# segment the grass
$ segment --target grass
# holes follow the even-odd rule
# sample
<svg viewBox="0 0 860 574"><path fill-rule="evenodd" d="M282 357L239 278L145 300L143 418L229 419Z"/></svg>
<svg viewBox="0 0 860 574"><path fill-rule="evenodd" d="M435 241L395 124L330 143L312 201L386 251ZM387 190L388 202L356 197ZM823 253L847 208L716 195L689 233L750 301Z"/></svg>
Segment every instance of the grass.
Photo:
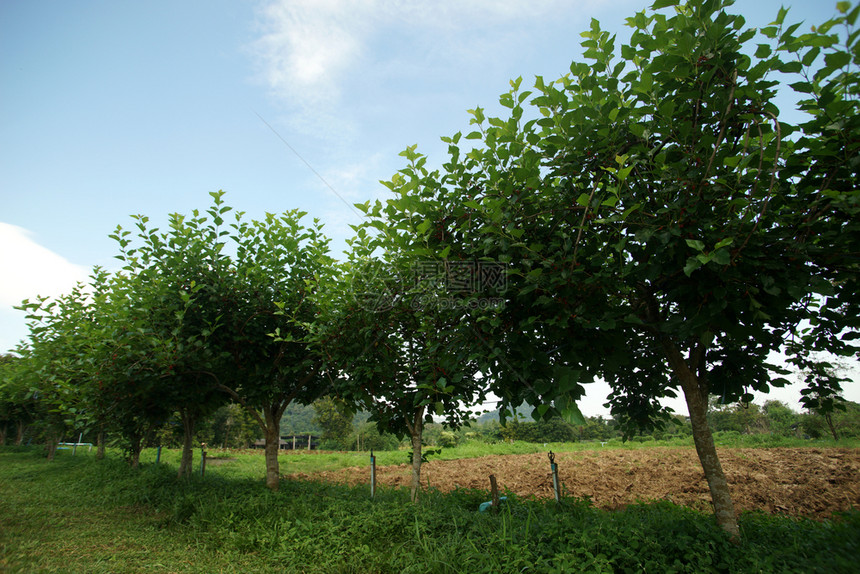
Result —
<svg viewBox="0 0 860 574"><path fill-rule="evenodd" d="M570 498L560 505L511 497L498 515L476 512L477 505L487 499L486 492L461 490L445 495L431 491L417 504L408 503L408 492L381 488L371 501L365 489L294 480L283 480L281 491L273 494L264 488L262 456L211 451L209 456L236 458L227 464L207 466L206 476L180 481L175 478L177 452L162 452L162 465L154 465L155 451L145 451L140 470L130 469L114 452L100 462L92 454L61 451L56 461L47 463L38 450L0 448L0 572L128 573L151 572L666 572L853 572L860 552L860 512L831 521L800 520L752 513L739 517L744 540L732 544L714 524L713 517L664 502L638 505L614 512L595 509L585 500ZM367 454L285 454L281 459L284 470L332 468L368 463ZM519 452L565 451L560 445L467 446L443 450L442 457ZM406 462L402 452L379 454L378 464Z"/></svg>
<svg viewBox="0 0 860 574"><path fill-rule="evenodd" d="M451 460L494 455L545 453L551 450L556 453L577 452L588 450L615 449L633 450L657 447L693 447L692 437L679 437L665 440L625 441L616 438L605 441L542 444L519 441L512 443L487 443L479 441L469 441L455 447L443 448L440 454L430 456L430 460ZM369 452L322 452L298 450L294 451L283 451L279 457L282 474L306 473L335 470L343 468L369 466ZM824 440L815 441L767 435L739 435L729 432L722 437L718 432L715 440L718 447L737 448L820 447L860 448L860 440L854 439L838 441ZM234 451L211 449L207 452L209 457L227 457L237 459L218 471L236 477L262 475L265 469L261 452L254 455L236 455ZM392 451L378 451L374 453L377 466L395 465L407 463L409 459L406 450ZM164 450L162 460L178 465L179 453L174 450ZM140 457L143 462L154 462L156 450L149 449ZM200 457L198 449L194 457Z"/></svg>

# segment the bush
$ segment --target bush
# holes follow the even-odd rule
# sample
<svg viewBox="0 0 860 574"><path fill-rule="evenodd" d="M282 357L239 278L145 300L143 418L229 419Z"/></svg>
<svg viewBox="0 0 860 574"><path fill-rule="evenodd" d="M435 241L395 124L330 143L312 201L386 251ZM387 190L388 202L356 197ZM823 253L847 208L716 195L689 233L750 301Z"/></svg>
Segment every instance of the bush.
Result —
<svg viewBox="0 0 860 574"><path fill-rule="evenodd" d="M458 437L454 432L448 431L441 432L436 444L441 447L446 448L451 448L457 446L458 442L459 442Z"/></svg>

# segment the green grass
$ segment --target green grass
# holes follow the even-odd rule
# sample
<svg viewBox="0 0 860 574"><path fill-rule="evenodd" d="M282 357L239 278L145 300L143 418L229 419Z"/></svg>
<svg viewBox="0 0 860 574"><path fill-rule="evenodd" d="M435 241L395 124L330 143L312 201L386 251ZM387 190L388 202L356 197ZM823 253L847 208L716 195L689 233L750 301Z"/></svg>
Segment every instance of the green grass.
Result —
<svg viewBox="0 0 860 574"><path fill-rule="evenodd" d="M441 449L441 454L431 455L430 460L452 460L494 455L545 453L551 450L557 453L607 449L620 449L631 450L658 447L694 447L691 436L664 440L624 441L617 439L602 441L567 443L548 443L542 444L519 441L512 443L487 443L479 441L470 441L454 447ZM283 451L279 458L282 474L309 473L352 467L365 467L369 465L369 452L331 452ZM717 446L730 448L827 447L860 448L860 440L842 440L837 443L831 440L814 441L768 435L737 435L731 432L721 437L719 432L715 438ZM262 451L255 454L237 454L233 451L210 449L207 456L237 459L215 471L231 477L263 476L265 469ZM377 466L403 464L409 461L407 450L392 451L378 451L374 453ZM162 461L178 464L179 454L177 450L163 450ZM149 449L142 454L141 461L148 462L155 460L155 449ZM195 453L195 461L199 461L199 449Z"/></svg>
<svg viewBox="0 0 860 574"><path fill-rule="evenodd" d="M410 504L406 490L379 489L376 499L369 499L367 489L285 479L279 493L267 492L262 480L262 456L209 451L214 458L229 456L238 460L207 467L206 477L177 481L175 452L162 452L163 465L154 465L155 451L144 453L140 470L129 469L114 452L100 462L92 454L61 451L56 461L48 463L37 450L0 448L0 572L130 573L135 572L657 572L854 572L860 549L860 512L826 522L751 514L739 517L744 540L735 545L716 527L711 516L664 502L635 505L623 511L599 511L583 499L565 499L562 505L511 497L498 515L475 512L488 493L463 490L444 495L430 490L418 504ZM367 454L282 455L282 467L332 468L367 463ZM462 455L501 454L544 445L490 447L462 446ZM404 463L406 453L378 453L380 465L390 456ZM442 455L454 457L459 449L446 449Z"/></svg>

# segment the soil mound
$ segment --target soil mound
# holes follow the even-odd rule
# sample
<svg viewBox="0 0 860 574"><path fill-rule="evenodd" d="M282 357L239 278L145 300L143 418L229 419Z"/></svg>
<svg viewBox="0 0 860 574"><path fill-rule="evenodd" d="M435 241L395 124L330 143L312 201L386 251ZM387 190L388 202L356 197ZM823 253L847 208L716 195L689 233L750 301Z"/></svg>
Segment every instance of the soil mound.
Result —
<svg viewBox="0 0 860 574"><path fill-rule="evenodd" d="M860 449L816 448L727 449L717 449L728 479L737 511L752 510L825 519L836 512L860 507ZM636 450L605 449L555 454L565 495L589 497L596 506L603 508L618 508L639 501L663 499L705 511L711 511L709 490L695 451L691 448L652 448ZM486 457L448 461L435 460L422 466L422 484L446 492L458 488L489 489L489 475L495 475L500 489L524 497L552 498L552 483L549 460L545 454L529 454ZM353 467L336 471L290 475L294 478L328 481L356 485L369 483L369 467ZM411 477L410 466L402 465L377 468L377 481L380 485L409 487Z"/></svg>

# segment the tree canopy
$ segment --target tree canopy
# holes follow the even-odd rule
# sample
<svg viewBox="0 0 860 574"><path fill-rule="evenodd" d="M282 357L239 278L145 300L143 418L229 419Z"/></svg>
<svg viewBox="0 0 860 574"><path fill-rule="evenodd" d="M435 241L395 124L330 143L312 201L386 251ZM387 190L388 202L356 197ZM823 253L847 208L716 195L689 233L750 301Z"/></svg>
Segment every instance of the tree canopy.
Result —
<svg viewBox="0 0 860 574"><path fill-rule="evenodd" d="M505 304L474 329L486 346L481 371L488 375L492 391L513 405L525 400L552 414L548 405L582 397L587 383L600 376L613 387L608 404L630 432L669 418L659 399L682 390L693 422L694 437L722 526L737 535L734 511L706 419L708 395L716 394L731 402L788 382L767 358L780 350L799 358L809 347L856 354L844 329L856 328L857 244L857 76L850 70L859 57L853 25L860 8L839 3L840 16L800 36L782 9L772 25L758 32L727 10L732 3L716 0L684 3L665 0L627 20L633 32L618 61L615 40L594 21L583 40L585 62L573 62L568 74L551 83L538 76L533 90L522 92L519 78L499 100L511 115L489 119L480 107L470 111L475 129L464 137L478 144L461 152L462 134L449 137L449 160L440 171L430 171L420 153L408 149L410 164L388 184L397 196L372 213L385 220L395 211L423 241L423 251L451 259L500 261L510 266ZM790 86L805 96L800 106L810 120L797 126L784 122L773 100L786 75Z"/></svg>

